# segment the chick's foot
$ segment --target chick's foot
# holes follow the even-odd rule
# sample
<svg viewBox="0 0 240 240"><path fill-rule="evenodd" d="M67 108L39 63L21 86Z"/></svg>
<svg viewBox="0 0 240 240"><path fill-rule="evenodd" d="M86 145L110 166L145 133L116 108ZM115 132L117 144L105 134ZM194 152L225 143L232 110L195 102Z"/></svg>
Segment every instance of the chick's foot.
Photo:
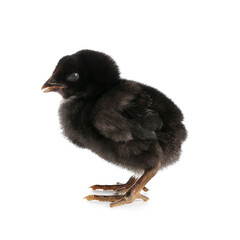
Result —
<svg viewBox="0 0 240 240"><path fill-rule="evenodd" d="M136 183L138 179L133 176L131 177L130 178L127 183L123 184L109 185L94 185L89 187L93 189L91 190L99 190L97 189L106 190L110 190L120 193L125 193ZM147 192L149 190L145 187L144 186L143 191Z"/></svg>
<svg viewBox="0 0 240 240"><path fill-rule="evenodd" d="M141 198L143 201L147 201L149 199L144 196L140 194L141 191L150 179L156 174L160 167L160 165L155 168L147 170L145 170L144 174L139 178L133 186L126 192L122 198L110 204L110 207L116 207L122 205L123 205L134 202L135 199L140 198L139 195L140 196L145 198Z"/></svg>
<svg viewBox="0 0 240 240"><path fill-rule="evenodd" d="M140 194L134 199L129 198L126 194L122 195L108 195L110 196L106 195L89 195L85 197L88 201L96 200L101 201L117 202L119 201L123 202L123 201L127 203L133 202L136 199L142 199L143 201L147 201L148 199L149 198L145 196L141 194Z"/></svg>
<svg viewBox="0 0 240 240"><path fill-rule="evenodd" d="M104 201L108 201L112 202L109 207L114 207L134 202L134 200L138 199L142 199L143 201L147 201L148 199L147 197L139 193L141 192L141 191L150 179L156 174L160 167L160 165L157 167L152 169L146 170L145 171L143 175L137 180L130 178L127 184L130 182L132 183L128 185L132 186L127 190L125 194L121 195L119 194L110 196L102 195L89 195L85 198L90 201L93 200ZM96 185L99 187L94 186L96 187L92 186L93 189L115 190L119 189L119 185L104 185L104 189L102 185Z"/></svg>

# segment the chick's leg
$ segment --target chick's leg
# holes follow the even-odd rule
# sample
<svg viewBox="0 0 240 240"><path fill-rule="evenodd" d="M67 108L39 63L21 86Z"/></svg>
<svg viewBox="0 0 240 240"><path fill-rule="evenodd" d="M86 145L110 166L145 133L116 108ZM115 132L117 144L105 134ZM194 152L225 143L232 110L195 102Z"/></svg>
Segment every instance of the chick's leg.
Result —
<svg viewBox="0 0 240 240"><path fill-rule="evenodd" d="M108 195L110 196L106 195L89 195L85 197L88 201L96 200L100 201L104 201L113 202L118 201L122 199L124 195L119 195L119 194L117 195ZM135 198L138 199L142 199L143 201L147 201L148 199L149 198L141 194L140 194Z"/></svg>
<svg viewBox="0 0 240 240"><path fill-rule="evenodd" d="M147 197L139 193L144 189L144 187L151 178L156 174L160 167L160 166L153 169L147 170L145 170L144 174L139 179L134 181L134 182L131 186L126 192L125 194L121 195L117 194L117 195L106 196L104 195L89 195L85 198L90 201L93 200L104 201L108 201L112 202L109 207L114 207L122 205L129 203L131 203L136 199L142 199L143 201L147 201L148 199ZM109 185L111 186L117 186L119 187L119 185ZM110 190L114 190L113 189L112 187L111 188ZM110 189L108 187L107 189L108 191ZM96 189L100 189L99 188L96 188ZM104 188L100 188L101 189L103 189ZM117 189L118 188L114 189L117 190Z"/></svg>
<svg viewBox="0 0 240 240"><path fill-rule="evenodd" d="M136 183L137 180L138 179L133 176L131 177L130 178L127 183L123 184L109 185L94 185L89 188L92 188L94 190L100 189L105 190L111 190L121 193L125 193L129 189ZM149 190L145 187L144 187L143 191L147 191Z"/></svg>
<svg viewBox="0 0 240 240"><path fill-rule="evenodd" d="M89 188L92 188L94 190L100 189L105 190L112 190L119 193L125 193L136 183L138 179L132 176L128 181L128 182L124 184L110 185L94 185ZM101 201L105 201L114 202L119 200L122 199L124 195L120 195L118 194L116 195L112 195L108 196L104 195L89 195L85 197L88 201L96 200ZM147 201L148 199L147 197L139 193L137 197L135 197L144 200L142 201ZM144 191L148 191L148 190L145 186L143 189Z"/></svg>
<svg viewBox="0 0 240 240"><path fill-rule="evenodd" d="M110 204L110 207L114 207L122 205L129 203L132 203L135 199L139 198L140 193L141 191L144 187L157 172L159 170L160 166L157 167L153 169L147 170L146 170L139 180L138 178L136 183L122 196L122 198Z"/></svg>
<svg viewBox="0 0 240 240"><path fill-rule="evenodd" d="M114 190L121 188L119 189L124 188L129 188L138 180L133 176L131 177L130 178L127 183L123 184L109 185L94 185L89 187L92 188L94 190L100 189L105 190L112 190L116 191Z"/></svg>

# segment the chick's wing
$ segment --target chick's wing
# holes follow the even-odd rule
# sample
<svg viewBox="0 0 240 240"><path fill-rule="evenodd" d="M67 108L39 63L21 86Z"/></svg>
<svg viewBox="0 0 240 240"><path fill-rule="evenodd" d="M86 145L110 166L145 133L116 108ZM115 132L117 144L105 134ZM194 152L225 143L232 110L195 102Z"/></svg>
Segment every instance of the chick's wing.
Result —
<svg viewBox="0 0 240 240"><path fill-rule="evenodd" d="M94 119L93 123L95 128L105 137L117 142L126 142L134 139L149 140L153 140L158 139L156 135L155 130L162 129L163 123L157 112L151 109L152 100L148 93L142 90L138 84L134 82L128 82L130 83L125 83L112 90L103 96L98 102L95 107Z"/></svg>

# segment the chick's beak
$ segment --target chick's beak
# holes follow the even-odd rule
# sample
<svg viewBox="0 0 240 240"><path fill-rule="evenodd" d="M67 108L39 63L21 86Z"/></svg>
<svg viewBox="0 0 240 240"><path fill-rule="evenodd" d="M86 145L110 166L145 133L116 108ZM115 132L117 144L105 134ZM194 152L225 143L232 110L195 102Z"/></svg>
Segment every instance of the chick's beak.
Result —
<svg viewBox="0 0 240 240"><path fill-rule="evenodd" d="M64 84L58 83L54 80L56 79L50 78L49 80L45 82L41 89L41 90L45 90L42 92L46 92L44 93L48 92L55 91L61 88L65 88L68 87Z"/></svg>

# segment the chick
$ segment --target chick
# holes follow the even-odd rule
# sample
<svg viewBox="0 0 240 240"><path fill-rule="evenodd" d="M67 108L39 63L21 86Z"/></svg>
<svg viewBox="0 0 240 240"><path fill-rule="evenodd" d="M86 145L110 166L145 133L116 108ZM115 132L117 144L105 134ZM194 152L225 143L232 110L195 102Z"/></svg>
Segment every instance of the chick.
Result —
<svg viewBox="0 0 240 240"><path fill-rule="evenodd" d="M80 147L89 149L104 159L121 167L129 169L135 173L142 174L140 178L135 177L131 177L126 184L108 185L95 185L90 188L95 189L113 190L117 193L109 196L97 195L90 195L86 197L88 200L111 201L110 207L113 207L133 202L137 197L147 202L148 198L140 193L142 190L146 191L148 190L145 186L152 177L162 168L178 160L180 156L182 142L186 139L187 133L183 123L183 115L179 108L167 97L162 93L152 87L133 81L122 79L117 65L111 57L103 53L90 50L82 50L74 54L63 57L58 63L52 75L49 79L43 86L44 92L58 92L63 98L59 111L60 122L65 136L73 143Z"/></svg>

